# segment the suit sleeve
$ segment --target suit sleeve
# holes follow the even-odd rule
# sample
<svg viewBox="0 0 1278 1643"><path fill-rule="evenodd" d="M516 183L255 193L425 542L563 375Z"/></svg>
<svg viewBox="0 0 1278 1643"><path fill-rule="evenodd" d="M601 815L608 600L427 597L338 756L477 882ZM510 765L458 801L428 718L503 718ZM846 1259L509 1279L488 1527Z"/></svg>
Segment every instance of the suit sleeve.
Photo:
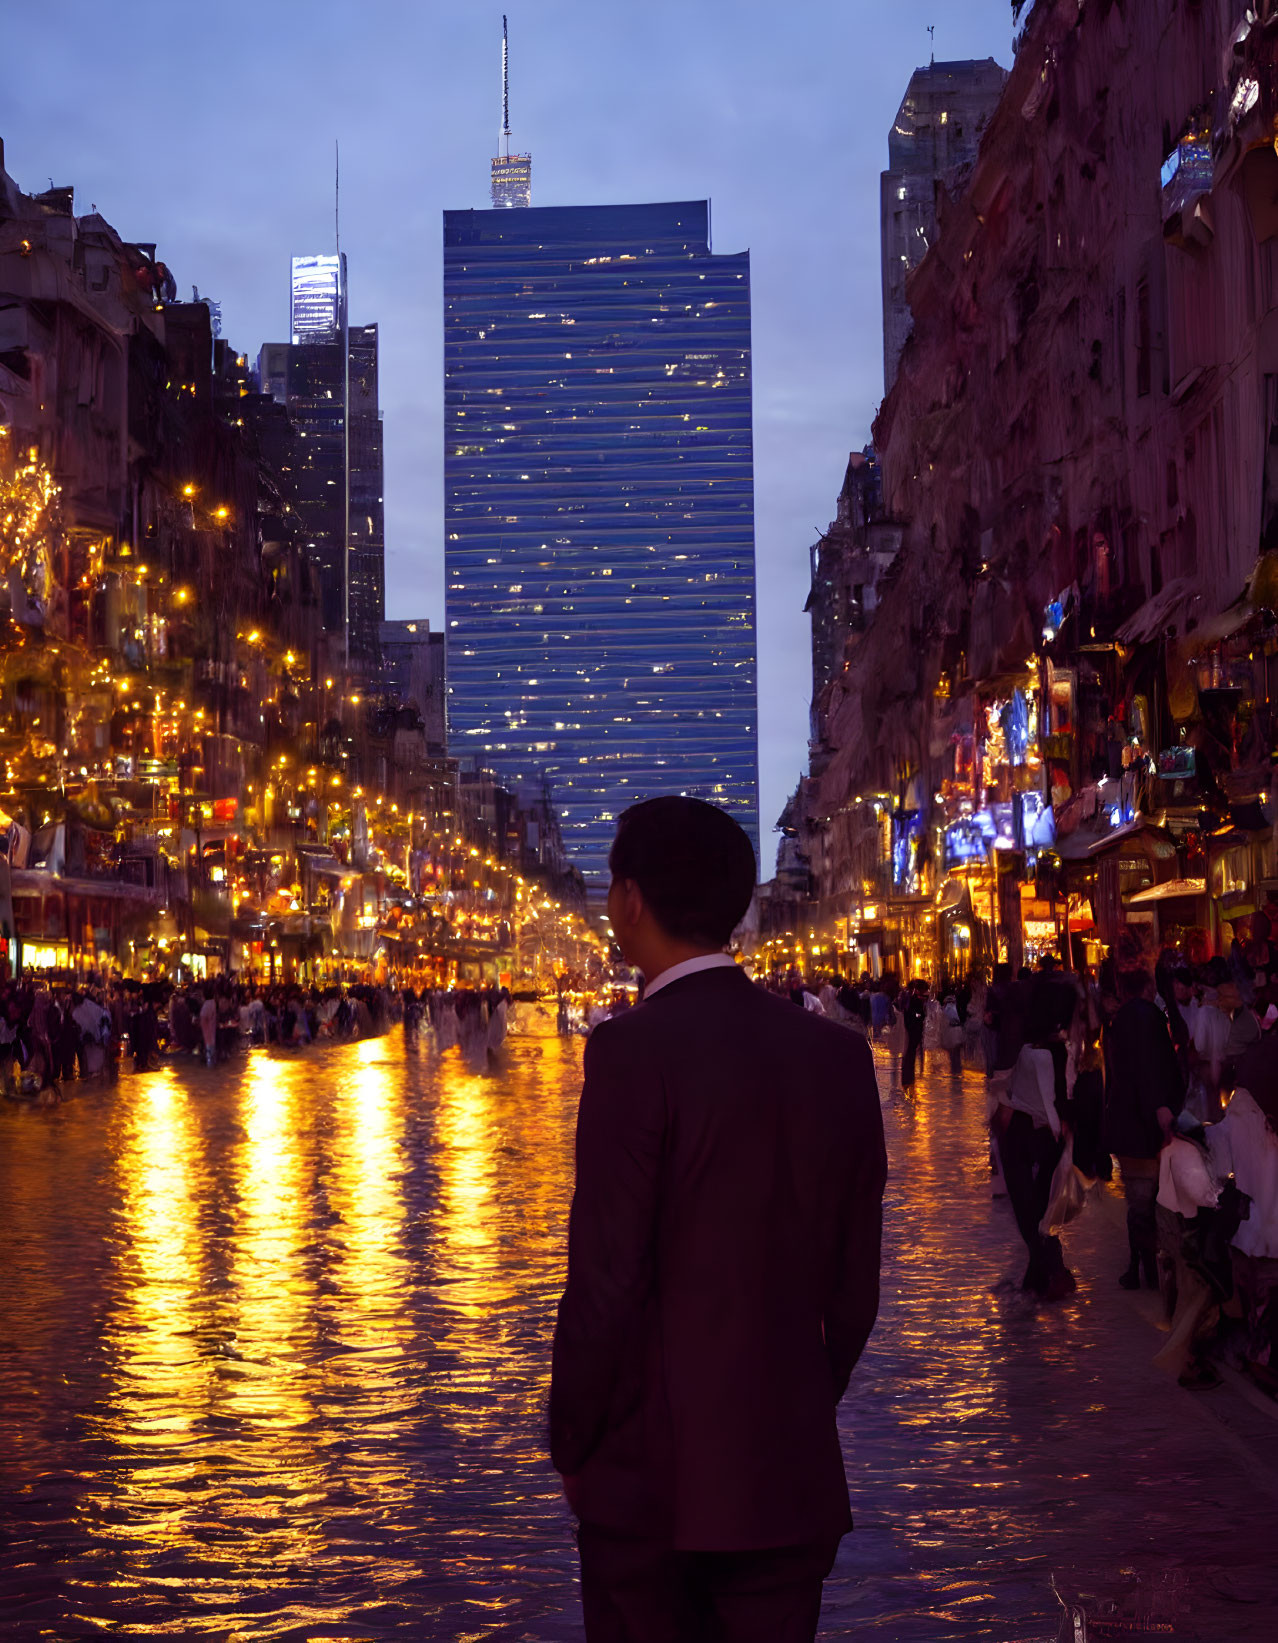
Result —
<svg viewBox="0 0 1278 1643"><path fill-rule="evenodd" d="M875 1074L868 1045L860 1044L851 1082L852 1121L843 1188L834 1284L824 1314L825 1339L837 1398L841 1399L876 1320L879 1303L883 1196L886 1179L886 1150Z"/></svg>
<svg viewBox="0 0 1278 1643"><path fill-rule="evenodd" d="M558 1471L569 1476L578 1471L610 1428L622 1419L638 1394L637 1370L645 1311L651 1292L656 1219L665 1127L663 1092L656 1074L645 1075L616 1045L605 1024L588 1041L576 1139L576 1180L569 1225L568 1281L560 1302L554 1342L550 1402L551 1457Z"/></svg>

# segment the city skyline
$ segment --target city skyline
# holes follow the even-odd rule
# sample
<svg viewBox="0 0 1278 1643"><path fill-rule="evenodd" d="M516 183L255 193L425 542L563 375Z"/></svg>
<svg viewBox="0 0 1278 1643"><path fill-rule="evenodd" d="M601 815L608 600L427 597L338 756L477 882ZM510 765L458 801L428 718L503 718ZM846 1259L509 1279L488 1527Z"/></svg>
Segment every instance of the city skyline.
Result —
<svg viewBox="0 0 1278 1643"><path fill-rule="evenodd" d="M565 844L593 890L602 887L616 819L629 804L656 793L681 791L722 804L745 825L757 850L757 721L748 253L712 254L707 202L631 205L444 213L447 623L450 751L490 768L513 790L547 787L559 813Z"/></svg>
<svg viewBox="0 0 1278 1643"><path fill-rule="evenodd" d="M94 203L127 236L157 241L185 296L194 284L223 305L223 333L249 354L289 325L282 269L297 252L332 246L334 135L342 142L342 243L352 251L355 310L376 315L382 328L382 402L386 429L388 615L443 614L443 577L438 212L487 202L495 129L500 9L406 18L380 8L388 49L374 54L357 90L351 82L345 11L321 4L301 37L285 16L234 0L219 12L219 50L209 51L206 25L191 18L161 32L144 26L142 8L129 0L109 18L84 10L70 46L61 11L34 8L9 20L10 49L0 71L10 171L29 187L74 183L80 210ZM761 867L771 869L774 821L804 762L810 673L805 603L809 546L831 516L849 451L863 446L883 383L877 192L887 157L885 135L913 71L929 59L932 10L913 0L889 13L823 3L795 7L778 34L772 7L746 0L724 30L718 11L660 2L642 17L556 0L536 7L508 5L514 54L513 127L537 157L540 202L595 203L602 199L712 199L717 241L753 250L757 527L760 588ZM936 57L1011 59L1007 0L973 0L951 8L936 30ZM260 62L288 61L324 111L322 141L295 144L292 119L263 96ZM100 92L104 64L145 79L160 145L120 122ZM217 144L191 113L217 110Z"/></svg>

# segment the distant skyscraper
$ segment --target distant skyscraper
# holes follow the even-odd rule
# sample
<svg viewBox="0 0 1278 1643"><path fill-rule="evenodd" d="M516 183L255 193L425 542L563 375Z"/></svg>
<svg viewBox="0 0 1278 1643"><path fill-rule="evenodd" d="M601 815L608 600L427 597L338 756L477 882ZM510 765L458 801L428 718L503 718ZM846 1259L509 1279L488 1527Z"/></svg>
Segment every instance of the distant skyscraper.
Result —
<svg viewBox="0 0 1278 1643"><path fill-rule="evenodd" d="M707 202L447 213L444 220L446 564L450 750L494 769L505 784L538 789L548 779L568 849L596 891L606 883L606 856L620 811L650 794L686 792L719 803L736 815L757 846L757 730L749 254L711 255Z"/></svg>
<svg viewBox="0 0 1278 1643"><path fill-rule="evenodd" d="M905 292L907 275L921 261L936 230L936 186L975 160L982 133L1002 94L1007 73L992 59L935 63L915 70L889 136L889 167L881 176L881 237L885 394L895 379L900 354L912 330L912 318Z"/></svg>
<svg viewBox="0 0 1278 1643"><path fill-rule="evenodd" d="M378 632L385 615L384 573L383 431L379 407L379 336L376 325L349 327L349 460L350 464L349 517L349 614L352 653L366 659L375 656Z"/></svg>
<svg viewBox="0 0 1278 1643"><path fill-rule="evenodd" d="M292 259L290 326L293 344L338 342L347 326L346 258L342 254L296 257Z"/></svg>
<svg viewBox="0 0 1278 1643"><path fill-rule="evenodd" d="M380 626L380 683L418 708L425 728L428 752L442 757L446 750L445 679L445 651L444 634L431 632L429 620L424 619L383 621Z"/></svg>
<svg viewBox="0 0 1278 1643"><path fill-rule="evenodd" d="M529 207L531 203L532 156L528 153L510 153L508 45L507 18L503 16L502 69L502 125L499 154L491 161L491 197L493 208Z"/></svg>
<svg viewBox="0 0 1278 1643"><path fill-rule="evenodd" d="M293 501L310 557L320 567L323 628L337 634L347 628L351 659L368 665L377 659L378 628L384 614L384 523L382 430L378 405L378 327L347 325L346 258L317 256L293 258L291 290L291 343L264 344L258 358L261 389L286 406L294 426Z"/></svg>

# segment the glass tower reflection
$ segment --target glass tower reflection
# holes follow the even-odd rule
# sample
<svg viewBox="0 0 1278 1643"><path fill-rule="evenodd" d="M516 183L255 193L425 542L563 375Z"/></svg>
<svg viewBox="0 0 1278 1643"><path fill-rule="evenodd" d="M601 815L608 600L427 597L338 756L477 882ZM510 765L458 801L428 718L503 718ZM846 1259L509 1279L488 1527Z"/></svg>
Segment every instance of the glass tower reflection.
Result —
<svg viewBox="0 0 1278 1643"><path fill-rule="evenodd" d="M508 785L549 782L575 862L597 887L604 874L615 818L628 804L660 792L689 792L735 813L757 846L757 726L749 254L712 255L707 201L669 204L447 212L444 220L446 545L449 703L452 752L490 766Z"/></svg>

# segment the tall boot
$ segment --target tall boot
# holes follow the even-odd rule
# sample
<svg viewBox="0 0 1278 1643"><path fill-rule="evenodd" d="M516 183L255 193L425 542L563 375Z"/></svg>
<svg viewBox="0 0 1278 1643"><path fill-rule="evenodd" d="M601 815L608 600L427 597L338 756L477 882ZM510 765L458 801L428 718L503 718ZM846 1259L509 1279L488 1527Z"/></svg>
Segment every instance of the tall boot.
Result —
<svg viewBox="0 0 1278 1643"><path fill-rule="evenodd" d="M1128 1266L1118 1279L1120 1286L1127 1290L1136 1290L1140 1288L1141 1278L1141 1262L1140 1253L1129 1238L1129 1251L1130 1257Z"/></svg>

